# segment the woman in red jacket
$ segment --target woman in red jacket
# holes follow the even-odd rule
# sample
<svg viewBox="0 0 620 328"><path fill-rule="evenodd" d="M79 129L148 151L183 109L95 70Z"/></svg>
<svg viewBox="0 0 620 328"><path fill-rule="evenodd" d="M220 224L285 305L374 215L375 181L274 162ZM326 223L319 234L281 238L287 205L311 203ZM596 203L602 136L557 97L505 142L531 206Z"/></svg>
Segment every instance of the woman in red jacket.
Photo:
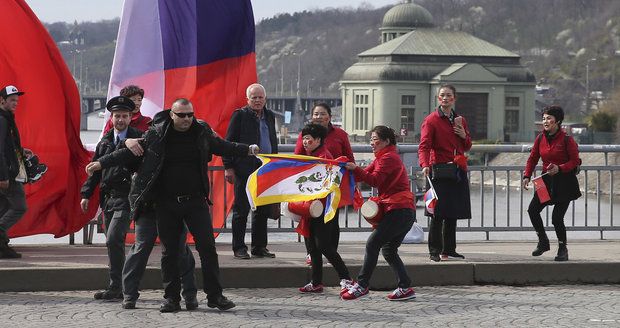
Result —
<svg viewBox="0 0 620 328"><path fill-rule="evenodd" d="M410 189L409 176L396 147L396 135L393 129L385 126L376 126L371 131L370 144L375 155L375 160L367 167L363 169L351 162L346 164L346 168L354 171L356 180L365 182L378 189L379 205L383 213L383 217L367 240L364 261L356 283L341 294L342 300L353 300L368 294L369 281L376 266L380 250L392 269L398 277L398 288L387 296L389 300L403 300L415 298L415 292L410 286L411 282L404 265L398 254L398 249L403 239L414 223L414 197Z"/></svg>
<svg viewBox="0 0 620 328"><path fill-rule="evenodd" d="M471 209L469 184L466 172L466 161L463 154L470 149L472 144L470 135L465 118L455 113L454 106L456 99L456 91L453 85L442 85L439 90L438 95L439 107L425 118L421 127L421 138L418 150L419 161L422 172L433 180L433 185L438 198L433 213L425 212L431 218L429 226L428 246L431 260L437 262L441 260L456 259L464 259L464 256L456 252L456 227L458 219L471 219ZM446 167L445 163L460 163L459 168L440 176L439 167Z"/></svg>
<svg viewBox="0 0 620 328"><path fill-rule="evenodd" d="M314 105L312 112L312 123L319 124L327 128L327 135L324 140L325 147L335 159L341 156L346 156L350 162L356 162L351 147L347 133L340 128L333 126L331 122L331 108L327 103L319 102ZM332 237L331 239L336 249L338 248L340 233L338 218L339 218L339 211L336 211L335 217L336 219L332 227ZM302 139L302 134L300 133L296 143L294 154L303 154L304 150ZM343 207L347 205L352 205L352 203L347 203L343 201L339 205L339 207ZM306 261L309 266L311 263L310 254L308 254Z"/></svg>
<svg viewBox="0 0 620 328"><path fill-rule="evenodd" d="M542 178L551 197L550 201L541 204L536 192L528 206L528 214L539 239L536 249L532 252L532 256L540 256L551 248L548 240L540 213L546 205L555 204L552 214L552 221L558 240L559 246L555 261L568 261L568 256L566 230L564 223L564 216L571 201L581 197L578 181L574 171L580 163L577 144L573 139L565 134L561 127L564 116L563 108L554 105L546 107L543 111L543 132L536 138L527 162L522 182L523 188L527 190L533 172L538 161L542 157L543 165L542 173L546 174Z"/></svg>
<svg viewBox="0 0 620 328"><path fill-rule="evenodd" d="M322 259L324 255L329 261L337 272L340 279L340 283L343 290L352 284L351 278L348 269L336 249L332 241L332 236L333 226L337 221L337 216L328 222L324 222L324 215L317 218L302 218L302 220L309 220L309 236L304 237L306 246L311 256L312 274L312 281L298 290L303 293L319 293L323 292L322 275L323 263ZM327 130L324 126L317 124L308 124L303 128L301 133L304 152L299 154L329 159L333 158L323 141L327 134Z"/></svg>

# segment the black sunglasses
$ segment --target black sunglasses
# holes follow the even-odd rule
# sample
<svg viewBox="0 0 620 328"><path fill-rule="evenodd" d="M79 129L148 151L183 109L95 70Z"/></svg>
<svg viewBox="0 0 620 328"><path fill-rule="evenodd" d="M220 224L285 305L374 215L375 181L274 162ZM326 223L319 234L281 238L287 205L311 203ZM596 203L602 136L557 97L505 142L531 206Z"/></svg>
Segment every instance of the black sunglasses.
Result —
<svg viewBox="0 0 620 328"><path fill-rule="evenodd" d="M179 113L172 111L172 113L176 115L176 116L180 118L184 118L188 117L190 118L194 116L194 112L184 113Z"/></svg>

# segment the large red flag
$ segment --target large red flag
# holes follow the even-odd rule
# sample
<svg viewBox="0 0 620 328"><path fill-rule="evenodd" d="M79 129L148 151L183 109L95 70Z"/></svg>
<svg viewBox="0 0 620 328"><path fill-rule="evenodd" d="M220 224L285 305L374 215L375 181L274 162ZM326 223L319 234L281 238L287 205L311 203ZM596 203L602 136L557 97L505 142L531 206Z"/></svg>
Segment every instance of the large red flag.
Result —
<svg viewBox="0 0 620 328"><path fill-rule="evenodd" d="M2 37L0 49L0 82L2 86L10 84L27 93L20 97L16 113L16 119L23 147L33 150L48 167L48 172L37 183L26 186L27 203L28 209L25 215L9 232L10 237L16 237L36 234L49 233L59 237L78 231L94 216L96 208L92 206L91 213L82 214L79 205L81 183L87 178L83 168L89 161L91 155L82 146L79 133L80 117L80 99L76 85L58 49L46 30L24 0L3 0L1 9L4 19L0 19L0 33Z"/></svg>
<svg viewBox="0 0 620 328"><path fill-rule="evenodd" d="M255 35L253 14L250 0L185 0L129 0L124 3L111 75L108 97L116 96L123 87L130 84L137 84L145 90L141 111L150 116L163 109L168 108L176 98L183 97L191 100L198 118L207 122L220 136L224 136L233 111L245 104L245 89L256 80ZM221 227L233 199L233 187L224 182L222 170L212 176L211 197L214 203L212 210L214 227ZM217 156L210 165L221 166L221 159Z"/></svg>

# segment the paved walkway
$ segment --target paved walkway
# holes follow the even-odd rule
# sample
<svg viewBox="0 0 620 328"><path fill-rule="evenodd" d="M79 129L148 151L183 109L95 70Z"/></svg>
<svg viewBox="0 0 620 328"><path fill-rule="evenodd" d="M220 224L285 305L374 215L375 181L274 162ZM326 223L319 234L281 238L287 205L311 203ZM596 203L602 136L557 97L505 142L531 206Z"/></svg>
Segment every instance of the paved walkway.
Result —
<svg viewBox="0 0 620 328"><path fill-rule="evenodd" d="M458 245L458 251L466 256L466 261L430 262L425 244L403 245L399 251L416 286L495 284L518 285L584 283L620 283L620 240L602 241L580 241L568 243L570 261L561 263L552 261L558 246L552 245L552 250L539 257L530 256L535 242L463 242ZM0 260L0 291L94 290L106 287L108 270L106 251L104 245L83 246L53 245L23 246L19 245L15 247L25 257L15 260ZM305 251L303 243L290 243L270 244L270 250L278 255L275 259L262 259L240 260L233 258L230 244L217 243L223 285L228 288L262 288L293 287L302 286L310 280L310 268L304 264ZM339 250L352 275L356 276L363 260L365 244L358 242L343 242ZM161 278L159 270L160 248L153 251L142 285L145 289L161 289ZM394 275L381 257L371 283L371 288L388 290L395 286ZM324 283L335 287L338 281L333 269L326 264Z"/></svg>
<svg viewBox="0 0 620 328"><path fill-rule="evenodd" d="M404 302L390 302L385 299L386 292L372 292L367 296L357 301L343 301L339 299L337 288L330 288L322 295L302 295L290 288L250 289L229 289L225 292L238 306L226 313L208 308L203 300L197 311L160 314L158 310L161 295L160 291L144 291L136 310L122 310L119 303L94 301L90 291L0 293L0 325L5 328L52 327L207 327L427 327L620 327L620 285L572 285L568 286L545 286L523 287L499 286L450 286L417 288L417 299Z"/></svg>

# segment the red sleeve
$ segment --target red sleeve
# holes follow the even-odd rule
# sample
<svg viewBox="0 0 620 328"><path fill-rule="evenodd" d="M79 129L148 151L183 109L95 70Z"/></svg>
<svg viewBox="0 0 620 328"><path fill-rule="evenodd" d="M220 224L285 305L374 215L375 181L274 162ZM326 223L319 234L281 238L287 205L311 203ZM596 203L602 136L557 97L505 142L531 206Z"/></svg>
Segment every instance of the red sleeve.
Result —
<svg viewBox="0 0 620 328"><path fill-rule="evenodd" d="M355 160L353 152L348 138L348 135L343 129L342 132L343 139L342 137L343 143L343 155L347 157L351 162L355 162Z"/></svg>
<svg viewBox="0 0 620 328"><path fill-rule="evenodd" d="M399 163L395 157L391 156L382 156L382 157L373 161L373 163L363 170L358 167L355 171L356 177L370 185L378 188L380 184L385 183L386 179L390 178L395 179L394 174L394 168L399 167Z"/></svg>
<svg viewBox="0 0 620 328"><path fill-rule="evenodd" d="M533 174L534 169L540 158L539 146L541 141L538 139L540 139L542 135L539 135L535 140L531 150L530 154L526 163L526 169L525 167L524 177L531 178L532 172Z"/></svg>
<svg viewBox="0 0 620 328"><path fill-rule="evenodd" d="M422 124L421 128L421 132L420 141L418 149L418 154L420 167L430 167L430 151L433 145L433 131L432 124L430 124L431 117L432 113L425 118Z"/></svg>
<svg viewBox="0 0 620 328"><path fill-rule="evenodd" d="M295 151L294 149L294 154L301 155L305 155L305 149L303 148L303 144L302 140L303 140L301 133L300 133L296 142Z"/></svg>
<svg viewBox="0 0 620 328"><path fill-rule="evenodd" d="M571 171L576 168L580 164L579 159L578 146L572 137L563 136L567 138L566 143L566 149L568 156L568 161L565 163L559 165L560 171L566 173Z"/></svg>
<svg viewBox="0 0 620 328"><path fill-rule="evenodd" d="M104 134L105 134L111 129L112 129L113 126L111 118L109 118L104 128L103 133Z"/></svg>

